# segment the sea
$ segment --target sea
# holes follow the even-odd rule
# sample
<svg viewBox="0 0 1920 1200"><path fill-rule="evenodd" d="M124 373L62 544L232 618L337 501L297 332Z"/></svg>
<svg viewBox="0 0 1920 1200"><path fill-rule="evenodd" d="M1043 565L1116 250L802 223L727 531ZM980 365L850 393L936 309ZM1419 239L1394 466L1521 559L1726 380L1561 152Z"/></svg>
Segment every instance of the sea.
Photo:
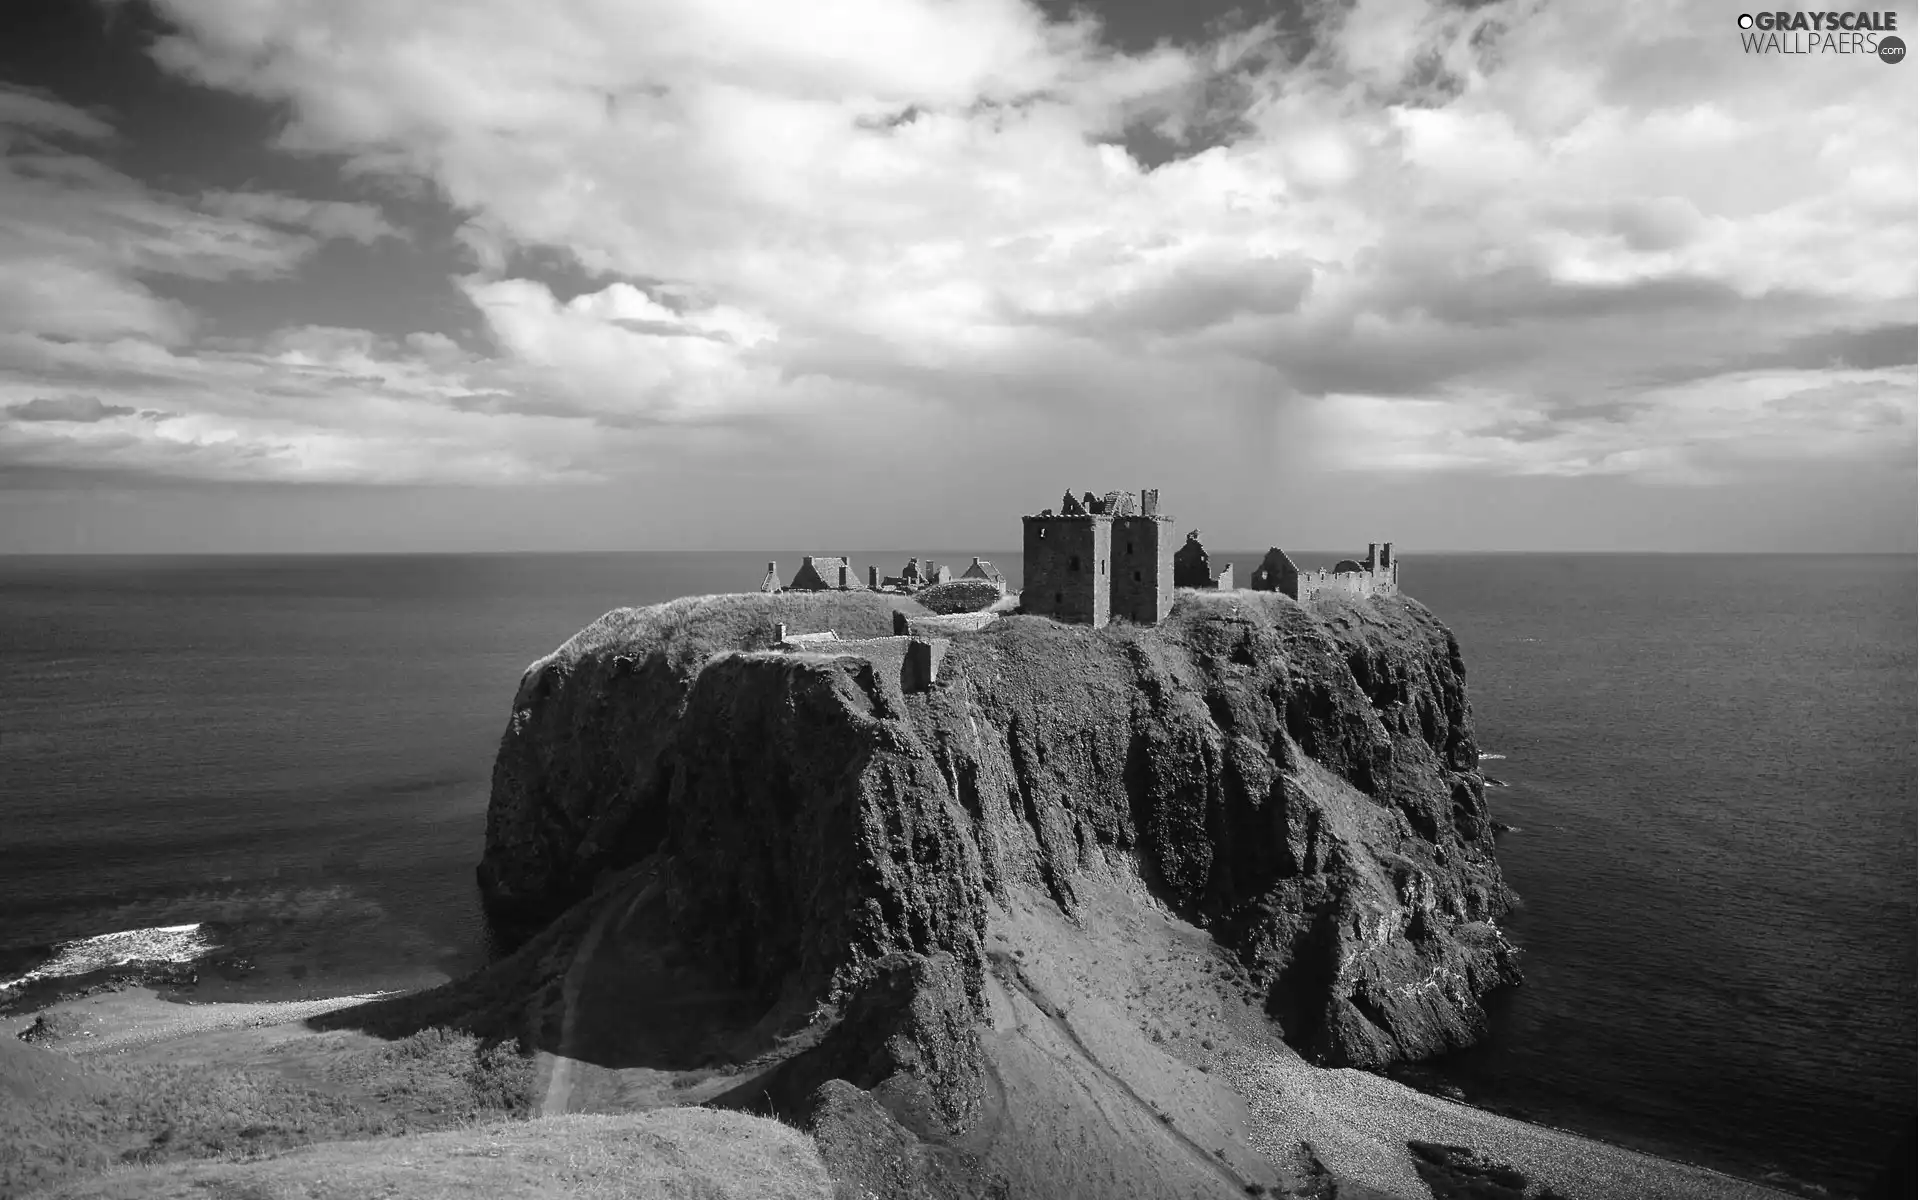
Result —
<svg viewBox="0 0 1920 1200"><path fill-rule="evenodd" d="M1914 1123L1916 1040L1916 557L1909 556L1585 555L1407 555L1401 585L1453 627L1464 649L1472 703L1506 877L1521 899L1507 926L1525 952L1526 983L1491 998L1492 1034L1481 1047L1403 1074L1411 1082L1526 1118L1820 1196L1861 1192ZM198 962L197 999L287 999L429 985L477 968L498 951L475 892L492 760L521 671L609 608L758 586L768 560L797 563L794 551L466 555L0 558L0 981L77 979L128 959ZM981 551L995 561L1017 581L1019 555ZM892 570L907 552L855 553ZM1258 554L1214 554L1252 566Z"/></svg>

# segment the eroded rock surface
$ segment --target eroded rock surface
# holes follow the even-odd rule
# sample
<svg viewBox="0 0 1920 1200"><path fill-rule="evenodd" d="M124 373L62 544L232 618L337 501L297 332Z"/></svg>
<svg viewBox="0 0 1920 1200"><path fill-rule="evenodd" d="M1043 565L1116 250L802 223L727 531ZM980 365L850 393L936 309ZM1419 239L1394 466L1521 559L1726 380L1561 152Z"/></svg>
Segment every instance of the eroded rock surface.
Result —
<svg viewBox="0 0 1920 1200"><path fill-rule="evenodd" d="M667 893L676 936L748 986L779 1000L792 1020L861 979L887 954L950 955L970 995L979 995L988 909L1011 888L1037 888L1071 915L1087 879L1131 879L1227 945L1266 992L1268 1007L1294 1045L1325 1064L1372 1066L1466 1046L1485 1029L1479 996L1518 977L1517 954L1494 924L1511 902L1495 860L1458 642L1421 604L1401 597L1301 606L1274 594L1185 595L1166 624L1096 630L1016 615L953 643L938 688L909 697L859 659L757 652L774 620L857 635L890 627L893 602L885 598L719 597L611 614L527 672L497 758L482 886L499 909L558 909L584 893L596 876L658 854L674 880Z"/></svg>

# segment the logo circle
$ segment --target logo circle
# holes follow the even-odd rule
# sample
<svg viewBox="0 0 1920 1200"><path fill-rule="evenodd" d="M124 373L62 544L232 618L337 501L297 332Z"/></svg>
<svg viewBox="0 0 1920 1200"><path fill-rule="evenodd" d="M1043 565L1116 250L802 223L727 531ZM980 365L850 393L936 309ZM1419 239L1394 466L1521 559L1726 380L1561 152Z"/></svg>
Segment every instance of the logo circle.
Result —
<svg viewBox="0 0 1920 1200"><path fill-rule="evenodd" d="M1899 63L1904 59L1906 48L1902 39L1896 36L1888 36L1879 40L1877 52L1882 62L1893 64Z"/></svg>
<svg viewBox="0 0 1920 1200"><path fill-rule="evenodd" d="M1738 18L1737 23L1739 28L1743 30L1750 29L1754 23L1754 18L1749 14L1741 14Z"/></svg>

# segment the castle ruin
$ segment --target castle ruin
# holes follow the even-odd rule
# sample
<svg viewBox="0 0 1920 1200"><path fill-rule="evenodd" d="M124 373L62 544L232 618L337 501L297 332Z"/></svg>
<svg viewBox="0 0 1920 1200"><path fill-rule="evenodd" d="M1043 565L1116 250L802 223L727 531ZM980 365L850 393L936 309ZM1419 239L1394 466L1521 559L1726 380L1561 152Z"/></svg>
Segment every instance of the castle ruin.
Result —
<svg viewBox="0 0 1920 1200"><path fill-rule="evenodd" d="M950 581L952 577L951 569L947 566L929 561L923 567L918 557L911 557L899 575L882 577L877 567L869 567L869 586L876 590L885 590L911 593L925 587Z"/></svg>
<svg viewBox="0 0 1920 1200"><path fill-rule="evenodd" d="M1174 589L1174 551L1171 518L1158 513L1158 490L1148 489L1138 493L1109 492L1101 498L1088 491L1080 501L1067 491L1058 514L1050 509L1023 518L1025 563L1021 605L1026 612L1099 627L1116 617L1142 624L1157 624L1170 614Z"/></svg>
<svg viewBox="0 0 1920 1200"><path fill-rule="evenodd" d="M812 655L824 658L855 658L867 661L881 676L894 679L903 694L926 691L940 681L940 670L951 643L951 638L908 633L902 622L896 619L897 635L843 640L832 630L810 633L793 633L783 621L773 624L771 650L796 655Z"/></svg>
<svg viewBox="0 0 1920 1200"><path fill-rule="evenodd" d="M990 561L983 560L975 556L969 566L959 578L983 580L996 586L1004 594L1006 587L1006 580Z"/></svg>
<svg viewBox="0 0 1920 1200"><path fill-rule="evenodd" d="M1224 563L1218 577L1212 575L1208 556L1199 539L1199 531L1188 532L1185 544L1174 555L1175 586L1184 588L1234 590L1232 563Z"/></svg>
<svg viewBox="0 0 1920 1200"><path fill-rule="evenodd" d="M859 577L849 556L808 555L804 557L801 566L790 583L781 586L776 562L769 562L759 590L768 593L787 591L845 591L868 590L910 594L928 586L951 581L955 577L950 566L911 558L898 576L882 576L878 567L869 565L864 582Z"/></svg>
<svg viewBox="0 0 1920 1200"><path fill-rule="evenodd" d="M1344 595L1357 598L1398 593L1398 560L1393 557L1393 543L1369 543L1365 562L1342 558L1330 571L1324 568L1316 572L1302 572L1288 555L1278 547L1271 548L1249 578L1251 590L1281 592L1303 603L1321 595Z"/></svg>
<svg viewBox="0 0 1920 1200"><path fill-rule="evenodd" d="M1113 491L1100 496L1088 491L1077 500L1069 489L1059 507L1023 517L1024 576L1019 608L1027 613L1101 628L1116 618L1148 626L1160 623L1170 615L1175 588L1233 591L1237 587L1233 564L1224 562L1216 576L1197 529L1175 550L1171 517L1160 514L1157 488L1136 493ZM1323 596L1340 595L1359 598L1398 593L1398 563L1391 543L1369 543L1365 560L1341 559L1329 570L1303 571L1283 549L1272 546L1246 581L1251 590L1283 593L1301 603ZM776 563L769 562L761 587L762 592L869 590L908 594L955 578L950 568L911 557L898 576L884 576L870 565L865 582L858 578L849 557L809 555L789 585L781 587ZM992 564L976 557L959 578L989 581L1005 592L1006 580Z"/></svg>
<svg viewBox="0 0 1920 1200"><path fill-rule="evenodd" d="M1021 595L1021 610L1069 622L1102 626L1117 618L1155 625L1169 616L1175 587L1225 591L1236 590L1232 563L1224 563L1216 577L1196 529L1176 551L1172 542L1172 519L1159 513L1157 490L1144 490L1137 496L1113 491L1100 498L1089 492L1077 501L1069 490L1058 513L1050 509L1024 518L1025 579ZM1391 543L1371 543L1364 563L1344 558L1330 570L1302 571L1279 547L1272 547L1248 580L1251 590L1281 592L1302 603L1327 594L1360 598L1398 593L1398 566Z"/></svg>
<svg viewBox="0 0 1920 1200"><path fill-rule="evenodd" d="M865 590L866 586L859 580L848 556L826 556L810 555L804 557L802 565L787 589L796 591L853 590ZM774 563L769 563L768 580L777 581ZM769 588L763 583L763 590L780 590L776 588Z"/></svg>

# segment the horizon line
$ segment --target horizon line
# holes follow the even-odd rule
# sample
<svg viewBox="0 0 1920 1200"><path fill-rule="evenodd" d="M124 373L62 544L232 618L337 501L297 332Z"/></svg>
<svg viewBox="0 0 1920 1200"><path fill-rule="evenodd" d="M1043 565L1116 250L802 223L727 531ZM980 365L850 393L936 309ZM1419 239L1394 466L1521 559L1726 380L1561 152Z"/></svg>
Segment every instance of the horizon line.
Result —
<svg viewBox="0 0 1920 1200"><path fill-rule="evenodd" d="M65 558L206 558L437 557L477 557L653 554L802 554L807 551L763 547L738 548L500 549L328 549L256 550L70 550L0 551L0 559ZM1615 556L1808 557L1918 557L1920 549L1882 550L1570 549L1467 549L1447 548L1397 552L1396 558L1535 555L1597 557ZM846 554L926 556L933 553L970 556L1024 555L1022 548L998 548L981 551L923 550L906 546L853 549ZM1302 546L1295 552L1339 554L1347 551ZM1208 552L1210 557L1252 550L1245 546Z"/></svg>

